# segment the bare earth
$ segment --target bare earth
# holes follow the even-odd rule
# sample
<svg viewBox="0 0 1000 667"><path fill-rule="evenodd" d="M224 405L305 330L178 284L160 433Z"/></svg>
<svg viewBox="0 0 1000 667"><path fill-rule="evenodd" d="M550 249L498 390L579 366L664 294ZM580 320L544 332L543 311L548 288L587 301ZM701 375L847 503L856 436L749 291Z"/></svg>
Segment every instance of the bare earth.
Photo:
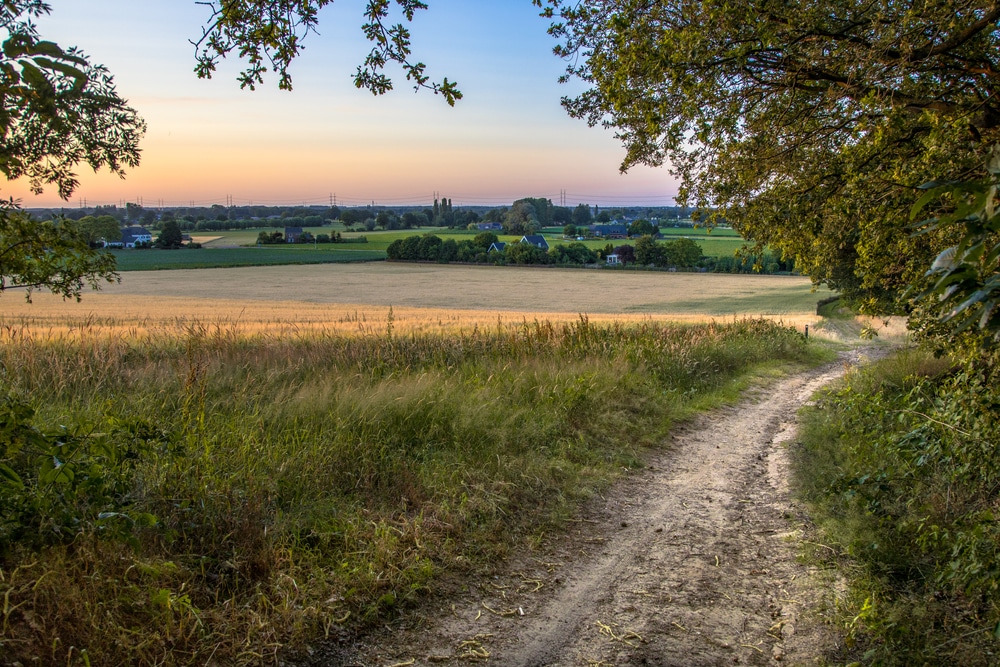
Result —
<svg viewBox="0 0 1000 667"><path fill-rule="evenodd" d="M828 574L798 560L805 520L789 496L787 448L794 443L796 410L819 388L838 377L858 355L851 359L785 379L736 405L703 416L676 433L672 446L653 456L648 469L631 476L588 509L571 533L514 560L494 577L469 583L464 591L412 614L360 645L333 644L313 649L312 665L395 666L477 662L524 667L638 665L678 666L757 665L814 665L841 653L837 632L822 619L838 587Z"/></svg>

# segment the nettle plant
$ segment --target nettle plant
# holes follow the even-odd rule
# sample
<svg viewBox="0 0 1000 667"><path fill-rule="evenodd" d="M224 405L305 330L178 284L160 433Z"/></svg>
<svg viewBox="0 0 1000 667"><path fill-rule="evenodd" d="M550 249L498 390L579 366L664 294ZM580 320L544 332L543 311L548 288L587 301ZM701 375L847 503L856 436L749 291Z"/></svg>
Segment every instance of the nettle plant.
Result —
<svg viewBox="0 0 1000 667"><path fill-rule="evenodd" d="M166 435L147 424L111 421L103 432L62 429L56 432L47 432L35 426L36 408L12 392L3 392L0 396L0 558L18 544L32 548L71 541L84 532L132 541L135 529L155 525L155 516L134 509L131 496L136 465L144 455L155 447L167 444Z"/></svg>

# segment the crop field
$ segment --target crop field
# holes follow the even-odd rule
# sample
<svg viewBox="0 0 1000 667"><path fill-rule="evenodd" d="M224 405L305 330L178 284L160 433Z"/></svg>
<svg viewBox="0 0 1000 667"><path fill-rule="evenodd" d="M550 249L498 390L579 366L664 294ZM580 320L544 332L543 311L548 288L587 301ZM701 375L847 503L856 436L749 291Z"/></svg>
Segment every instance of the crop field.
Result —
<svg viewBox="0 0 1000 667"><path fill-rule="evenodd" d="M799 277L712 274L397 264L382 263L340 264L138 272L123 273L121 284L107 285L100 293L87 292L79 303L36 292L30 305L13 293L5 297L2 324L20 322L51 330L66 330L97 324L133 330L152 330L181 321L238 323L247 329L319 329L335 331L384 331L391 306L394 325L401 331L448 331L496 326L498 322L544 321L567 322L585 314L595 321L711 321L749 316L764 317L799 326L816 322L816 303L831 293L826 288L814 291L808 279Z"/></svg>
<svg viewBox="0 0 1000 667"><path fill-rule="evenodd" d="M226 268L230 267L296 264L317 264L380 260L385 258L385 253L353 244L326 244L316 246L304 245L224 248L210 247L194 250L164 250L156 249L115 251L119 271L124 272L172 269Z"/></svg>
<svg viewBox="0 0 1000 667"><path fill-rule="evenodd" d="M368 243L358 244L347 243L316 246L320 251L365 250L372 252L383 252L393 241L415 235L434 234L443 239L470 240L479 232L468 230L452 230L439 228L362 232L343 232L342 227L338 225L333 227L304 228L312 234L328 234L339 231L345 239L364 237ZM731 229L716 229L710 232L704 229L678 228L666 228L660 231L667 239L688 238L696 241L702 248L705 255L711 257L731 256L743 246L744 240ZM221 250L254 245L260 230L240 230L214 233L212 239L205 244L205 249ZM590 239L582 242L594 250L602 248L609 242L618 245L635 242L623 240ZM550 245L567 244L576 241L563 238L561 233L545 234ZM499 234L499 240L506 242L516 242L521 237ZM270 246L261 250L281 249L292 250L280 246ZM301 263L317 263L304 258ZM304 246L294 246L298 250L305 250ZM270 232L275 230L266 228Z"/></svg>

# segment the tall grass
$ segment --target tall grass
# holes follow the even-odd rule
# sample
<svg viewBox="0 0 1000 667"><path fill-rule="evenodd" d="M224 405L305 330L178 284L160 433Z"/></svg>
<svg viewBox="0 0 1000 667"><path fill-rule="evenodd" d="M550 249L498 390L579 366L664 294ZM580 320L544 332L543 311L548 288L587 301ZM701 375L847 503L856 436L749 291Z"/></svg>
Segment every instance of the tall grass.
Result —
<svg viewBox="0 0 1000 667"><path fill-rule="evenodd" d="M59 664L272 664L283 647L328 633L339 625L362 628L429 594L442 573L482 569L560 526L581 502L636 464L692 406L723 395L764 365L807 360L813 353L799 333L771 322L751 320L691 327L647 323L633 326L527 321L449 335L399 334L390 316L381 332L367 335L242 333L237 326L193 324L139 337L85 328L52 338L14 327L4 328L0 356L7 399L4 465L20 476L22 486L0 485L9 520L0 530L0 662Z"/></svg>

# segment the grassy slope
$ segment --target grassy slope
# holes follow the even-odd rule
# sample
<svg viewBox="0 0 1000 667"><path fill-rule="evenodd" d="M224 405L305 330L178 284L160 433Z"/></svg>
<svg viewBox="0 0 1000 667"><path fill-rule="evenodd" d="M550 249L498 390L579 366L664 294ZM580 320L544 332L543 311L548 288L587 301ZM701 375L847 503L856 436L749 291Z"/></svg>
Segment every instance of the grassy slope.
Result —
<svg viewBox="0 0 1000 667"><path fill-rule="evenodd" d="M57 513L11 512L1 534L7 548L1 562L3 664L38 656L55 664L82 664L81 648L92 664L258 664L272 662L280 647L345 624L370 624L432 591L438 574L484 568L513 548L529 548L533 538L558 528L579 501L605 487L690 410L726 400L760 370L815 357L800 334L768 322L746 321L691 327L593 325L583 319L558 327L541 322L447 336L397 335L389 318L382 333L364 336L307 335L245 336L234 328L197 326L140 340L86 329L74 337L48 341L8 328L0 352L10 390L30 397L41 410L35 422L45 431L65 423L83 452L65 459L80 479L114 479L125 485L111 507L84 494ZM110 440L137 455L110 468L103 449L89 445ZM95 519L110 509L127 516L156 515L157 526L133 530L127 519ZM4 459L30 481L37 460L14 456ZM63 507L47 486L23 492ZM113 535L130 536L132 547Z"/></svg>

